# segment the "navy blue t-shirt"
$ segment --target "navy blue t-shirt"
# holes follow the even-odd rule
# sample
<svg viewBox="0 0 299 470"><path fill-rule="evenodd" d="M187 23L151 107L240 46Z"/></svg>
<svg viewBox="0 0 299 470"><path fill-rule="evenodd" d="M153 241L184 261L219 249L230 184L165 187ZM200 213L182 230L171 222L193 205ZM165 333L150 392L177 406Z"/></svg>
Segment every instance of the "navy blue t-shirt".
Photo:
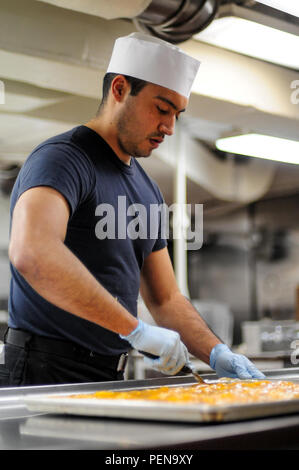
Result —
<svg viewBox="0 0 299 470"><path fill-rule="evenodd" d="M153 251L163 248L168 244L161 234L161 217L153 231L149 221L151 207L163 204L163 198L157 185L144 171L136 159L132 158L130 166L121 161L106 142L94 131L82 125L42 143L31 153L22 167L13 189L11 199L11 217L15 205L21 194L32 187L47 186L54 188L63 195L69 204L70 215L64 244L76 255L94 276L132 315L137 316L137 302L140 284L140 272L145 258ZM37 293L11 263L11 284L9 300L9 326L26 330L39 335L72 341L96 352L108 355L121 353L128 350L129 345L115 333L61 309L49 302ZM137 216L144 214L144 208L148 209L146 219Z"/></svg>

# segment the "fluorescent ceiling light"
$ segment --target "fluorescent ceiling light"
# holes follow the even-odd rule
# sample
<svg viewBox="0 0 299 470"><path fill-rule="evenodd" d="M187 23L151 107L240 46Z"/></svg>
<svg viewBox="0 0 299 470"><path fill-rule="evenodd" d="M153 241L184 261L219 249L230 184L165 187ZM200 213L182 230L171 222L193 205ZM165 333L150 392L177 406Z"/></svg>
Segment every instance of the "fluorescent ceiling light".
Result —
<svg viewBox="0 0 299 470"><path fill-rule="evenodd" d="M299 69L299 36L282 31L251 21L242 18L229 16L214 20L205 30L194 36L195 39L236 52L267 61L295 69Z"/></svg>
<svg viewBox="0 0 299 470"><path fill-rule="evenodd" d="M268 6L284 12L292 15L295 16L299 17L299 5L298 1L294 0L255 0L259 3L261 3Z"/></svg>
<svg viewBox="0 0 299 470"><path fill-rule="evenodd" d="M216 146L219 150L230 153L272 160L286 163L299 164L299 141L288 140L286 139L253 133L217 139Z"/></svg>

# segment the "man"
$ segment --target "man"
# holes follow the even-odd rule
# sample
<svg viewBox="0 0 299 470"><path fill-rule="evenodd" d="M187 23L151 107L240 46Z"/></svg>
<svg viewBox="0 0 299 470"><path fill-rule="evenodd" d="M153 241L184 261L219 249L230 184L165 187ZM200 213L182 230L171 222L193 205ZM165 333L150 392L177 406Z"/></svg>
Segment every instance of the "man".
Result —
<svg viewBox="0 0 299 470"><path fill-rule="evenodd" d="M12 274L9 308L9 327L5 340L5 364L0 368L1 385L29 385L116 380L122 379L127 350L134 348L156 357L144 358L152 367L166 374L176 374L189 360L188 351L208 363L221 375L248 377L264 377L245 357L233 354L209 329L192 306L179 291L161 230L161 220L157 226L156 237L130 237L119 232L123 218L128 227L131 220L129 207L141 206L147 208L164 203L159 188L144 172L136 159L150 156L153 149L174 132L175 121L186 108L190 91L199 63L176 47L148 36L134 34L117 40L104 82L102 103L96 117L87 123L44 142L35 149L22 167L12 193L11 204L11 227L9 251ZM137 319L137 299L139 290L158 326L150 326ZM103 214L112 207L118 216L112 225L118 234L116 238L103 236ZM120 196L126 205L119 208Z"/></svg>

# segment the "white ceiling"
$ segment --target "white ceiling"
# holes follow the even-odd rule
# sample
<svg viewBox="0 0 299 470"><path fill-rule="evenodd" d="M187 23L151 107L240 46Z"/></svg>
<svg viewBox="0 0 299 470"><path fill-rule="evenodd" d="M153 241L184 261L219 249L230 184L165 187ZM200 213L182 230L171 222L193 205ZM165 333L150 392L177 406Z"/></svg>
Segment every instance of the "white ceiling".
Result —
<svg viewBox="0 0 299 470"><path fill-rule="evenodd" d="M0 104L0 161L22 163L32 149L43 140L86 121L95 114L101 95L101 81L106 69L115 38L133 32L135 28L131 20L117 19L117 3L128 10L126 18L131 18L149 4L148 0L113 1L109 10L106 2L57 0L49 2L34 0L1 0L0 12L0 77L5 87L5 104ZM182 121L184 132L195 141L203 141L212 146L218 137L232 132L252 130L288 138L298 139L299 121L299 107L290 102L291 82L299 79L299 73L191 40L181 45L183 49L200 58L202 63L188 109ZM219 197L218 186L209 175L208 171L201 177L200 152L188 160L188 201L206 203L214 211L237 207L245 201L237 197ZM259 167L259 173L264 172L266 179L272 178L259 197L299 192L299 166L269 162ZM170 159L157 153L142 163L151 176L158 182L169 204L173 198L173 182L175 169ZM257 174L251 171L246 177L251 178L249 187L254 185ZM214 165L218 162L210 151L206 158ZM126 14L122 11L121 18Z"/></svg>

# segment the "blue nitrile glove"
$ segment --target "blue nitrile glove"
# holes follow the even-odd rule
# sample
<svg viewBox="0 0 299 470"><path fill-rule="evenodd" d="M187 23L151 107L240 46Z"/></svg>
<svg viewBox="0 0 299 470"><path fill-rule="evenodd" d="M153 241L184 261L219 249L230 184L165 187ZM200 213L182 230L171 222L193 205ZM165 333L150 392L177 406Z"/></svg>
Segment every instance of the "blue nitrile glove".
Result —
<svg viewBox="0 0 299 470"><path fill-rule="evenodd" d="M257 369L253 363L249 359L243 355L233 353L227 345L223 344L217 344L212 350L210 356L210 364L211 368L215 370L219 378L220 377L225 377L245 379L264 379L265 375Z"/></svg>
<svg viewBox="0 0 299 470"><path fill-rule="evenodd" d="M144 357L144 362L149 366L165 374L174 375L179 372L182 367L189 361L189 357L187 349L180 339L180 335L176 332L165 328L150 325L139 320L138 326L129 335L125 336L120 335L121 338L127 340L134 349L145 352L159 357L156 359L152 359L148 357Z"/></svg>

